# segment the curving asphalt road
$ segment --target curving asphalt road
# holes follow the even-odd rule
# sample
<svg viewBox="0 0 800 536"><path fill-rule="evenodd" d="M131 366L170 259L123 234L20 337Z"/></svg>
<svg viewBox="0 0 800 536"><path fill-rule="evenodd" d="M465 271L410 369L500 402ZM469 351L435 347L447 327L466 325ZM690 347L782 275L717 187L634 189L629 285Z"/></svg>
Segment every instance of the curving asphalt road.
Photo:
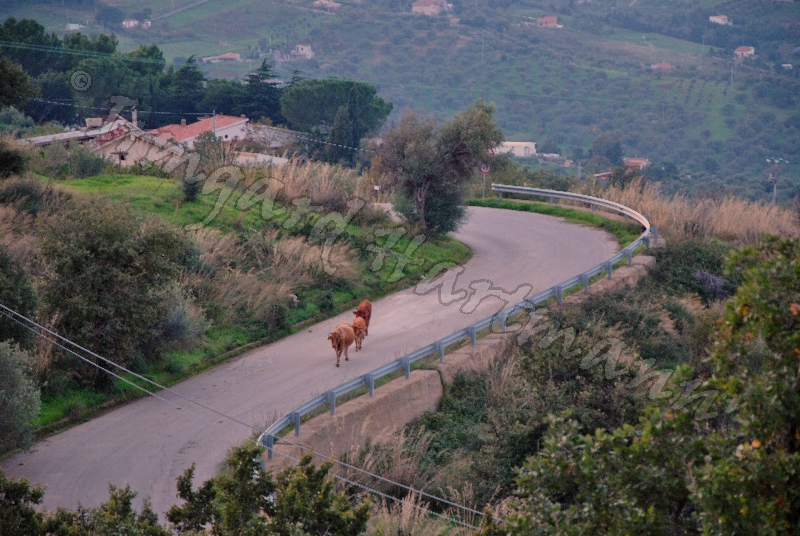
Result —
<svg viewBox="0 0 800 536"><path fill-rule="evenodd" d="M279 416L316 395L490 315L507 305L496 296L481 300L461 294L461 300L444 306L435 291L420 297L409 288L374 303L369 334L360 353L351 352L351 359L335 369L335 357L326 336L339 321L353 319L349 312L274 343L249 351L236 359L172 387L176 392L252 426L241 425L170 393L159 393L163 400L148 396L37 443L30 451L15 455L1 464L8 477L23 477L45 486L44 508L95 506L108 499L108 484L127 485L139 493L137 508L147 495L160 516L176 501L175 479L193 462L197 464L196 484L216 475L228 449L247 440ZM518 291L513 301L542 291L611 257L618 249L615 239L601 230L566 223L559 218L518 211L470 207L469 220L455 236L473 250L474 255L456 281L454 289L496 289L510 293Z"/></svg>

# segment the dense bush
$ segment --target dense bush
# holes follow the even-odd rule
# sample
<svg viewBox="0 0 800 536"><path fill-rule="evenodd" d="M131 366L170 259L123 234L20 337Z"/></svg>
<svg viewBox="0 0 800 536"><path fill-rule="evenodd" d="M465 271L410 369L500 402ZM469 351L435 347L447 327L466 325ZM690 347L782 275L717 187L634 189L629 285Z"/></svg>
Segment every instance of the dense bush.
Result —
<svg viewBox="0 0 800 536"><path fill-rule="evenodd" d="M162 335L158 327L168 314L183 259L191 248L186 236L160 219L138 217L126 207L102 201L89 201L52 215L41 224L42 252L53 273L42 289L45 314L56 315L55 329L68 338L123 365L130 363ZM89 366L75 364L66 356L80 383L108 389L111 378Z"/></svg>
<svg viewBox="0 0 800 536"><path fill-rule="evenodd" d="M9 342L4 340L0 345L0 453L16 448L27 446L33 438L35 429L33 422L39 412L40 404L40 392L34 377L32 358L28 354Z"/></svg>
<svg viewBox="0 0 800 536"><path fill-rule="evenodd" d="M6 246L0 244L0 303L16 312L29 318L35 318L37 307L37 297L32 283L22 267L13 259ZM12 341L25 347L31 347L35 342L35 333L10 318L10 313L2 309L4 314L0 316L0 341Z"/></svg>

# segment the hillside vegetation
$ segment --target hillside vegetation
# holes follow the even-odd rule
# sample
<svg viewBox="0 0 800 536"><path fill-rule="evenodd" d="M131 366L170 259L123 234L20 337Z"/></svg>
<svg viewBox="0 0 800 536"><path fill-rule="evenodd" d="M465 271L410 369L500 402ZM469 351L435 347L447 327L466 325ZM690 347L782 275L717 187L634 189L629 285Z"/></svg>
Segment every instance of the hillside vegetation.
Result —
<svg viewBox="0 0 800 536"><path fill-rule="evenodd" d="M664 179L665 191L729 192L754 199L767 199L771 186L763 180L769 170L777 174L779 198L787 201L797 193L798 118L796 97L800 92L796 79L799 69L785 70L780 65L797 61L799 17L797 3L760 2L743 4L734 2L674 3L654 2L573 3L569 2L491 2L483 5L455 1L453 15L461 20L453 27L446 17L411 16L409 2L348 3L332 14L312 7L308 1L293 0L268 4L238 0L211 1L168 15L173 6L143 1L118 5L130 13L150 9L154 18L153 29L120 32L122 49L132 49L134 44L157 42L169 62L193 55L240 51L245 62L203 66L210 76L242 77L266 57L287 81L295 69L307 77L342 76L376 84L381 96L394 104L395 115L408 107L448 117L480 96L497 104L496 120L509 139L532 140L586 164L592 140L603 131L619 135L626 156L646 156L654 163L675 163L679 172ZM299 42L310 42L317 55L312 61L275 61L269 50L288 52ZM558 15L563 29L542 29L521 25L543 15ZM758 58L734 65L732 50L743 43L755 46ZM56 4L44 4L48 23L66 15ZM710 14L728 14L734 26L718 26L707 21ZM782 169L767 169L766 158L783 157L790 163ZM672 64L672 72L651 71L648 65L665 62ZM8 8L17 15L31 14L29 5ZM77 3L72 9L91 19L92 11ZM188 1L175 2L176 9L190 5Z"/></svg>

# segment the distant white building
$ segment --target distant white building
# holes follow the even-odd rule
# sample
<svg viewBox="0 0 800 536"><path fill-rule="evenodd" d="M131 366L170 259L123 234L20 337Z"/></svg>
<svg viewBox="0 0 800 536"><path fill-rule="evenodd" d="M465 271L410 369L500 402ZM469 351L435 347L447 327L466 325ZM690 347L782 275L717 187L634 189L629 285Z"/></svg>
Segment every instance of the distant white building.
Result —
<svg viewBox="0 0 800 536"><path fill-rule="evenodd" d="M454 4L449 4L444 0L419 0L412 3L412 13L428 15L429 16L438 16L441 12L452 10Z"/></svg>
<svg viewBox="0 0 800 536"><path fill-rule="evenodd" d="M136 19L125 19L122 23L123 28L128 29L130 29L138 27L140 23L140 21Z"/></svg>
<svg viewBox="0 0 800 536"><path fill-rule="evenodd" d="M715 24L722 25L732 25L732 23L726 15L718 15L716 16L710 16L709 19L710 22Z"/></svg>
<svg viewBox="0 0 800 536"><path fill-rule="evenodd" d="M78 31L81 29L85 28L85 26L80 24L68 23L65 28L66 31Z"/></svg>
<svg viewBox="0 0 800 536"><path fill-rule="evenodd" d="M315 54L310 44L297 44L291 54L295 57L300 57L304 58L308 60L314 58Z"/></svg>
<svg viewBox="0 0 800 536"><path fill-rule="evenodd" d="M537 156L536 142L516 142L508 141L501 144L499 147L495 148L495 153L500 154L510 154L513 156L521 158L528 158Z"/></svg>
<svg viewBox="0 0 800 536"><path fill-rule="evenodd" d="M330 0L317 0L312 4L316 7L331 9L336 9L340 8L343 4Z"/></svg>

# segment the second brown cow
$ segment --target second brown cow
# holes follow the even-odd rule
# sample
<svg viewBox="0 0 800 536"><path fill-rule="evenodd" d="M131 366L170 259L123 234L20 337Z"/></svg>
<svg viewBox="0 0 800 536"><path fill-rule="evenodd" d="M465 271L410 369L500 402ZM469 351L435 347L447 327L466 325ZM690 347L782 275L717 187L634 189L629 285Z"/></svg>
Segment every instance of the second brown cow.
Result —
<svg viewBox="0 0 800 536"><path fill-rule="evenodd" d="M372 309L372 306L369 300L363 300L355 311L352 313L357 317L363 318L365 323L365 336L368 335L368 331Z"/></svg>
<svg viewBox="0 0 800 536"><path fill-rule="evenodd" d="M366 330L366 323L362 317L356 316L354 319L352 326L355 334L355 350L357 351L361 349L363 340L365 336Z"/></svg>

